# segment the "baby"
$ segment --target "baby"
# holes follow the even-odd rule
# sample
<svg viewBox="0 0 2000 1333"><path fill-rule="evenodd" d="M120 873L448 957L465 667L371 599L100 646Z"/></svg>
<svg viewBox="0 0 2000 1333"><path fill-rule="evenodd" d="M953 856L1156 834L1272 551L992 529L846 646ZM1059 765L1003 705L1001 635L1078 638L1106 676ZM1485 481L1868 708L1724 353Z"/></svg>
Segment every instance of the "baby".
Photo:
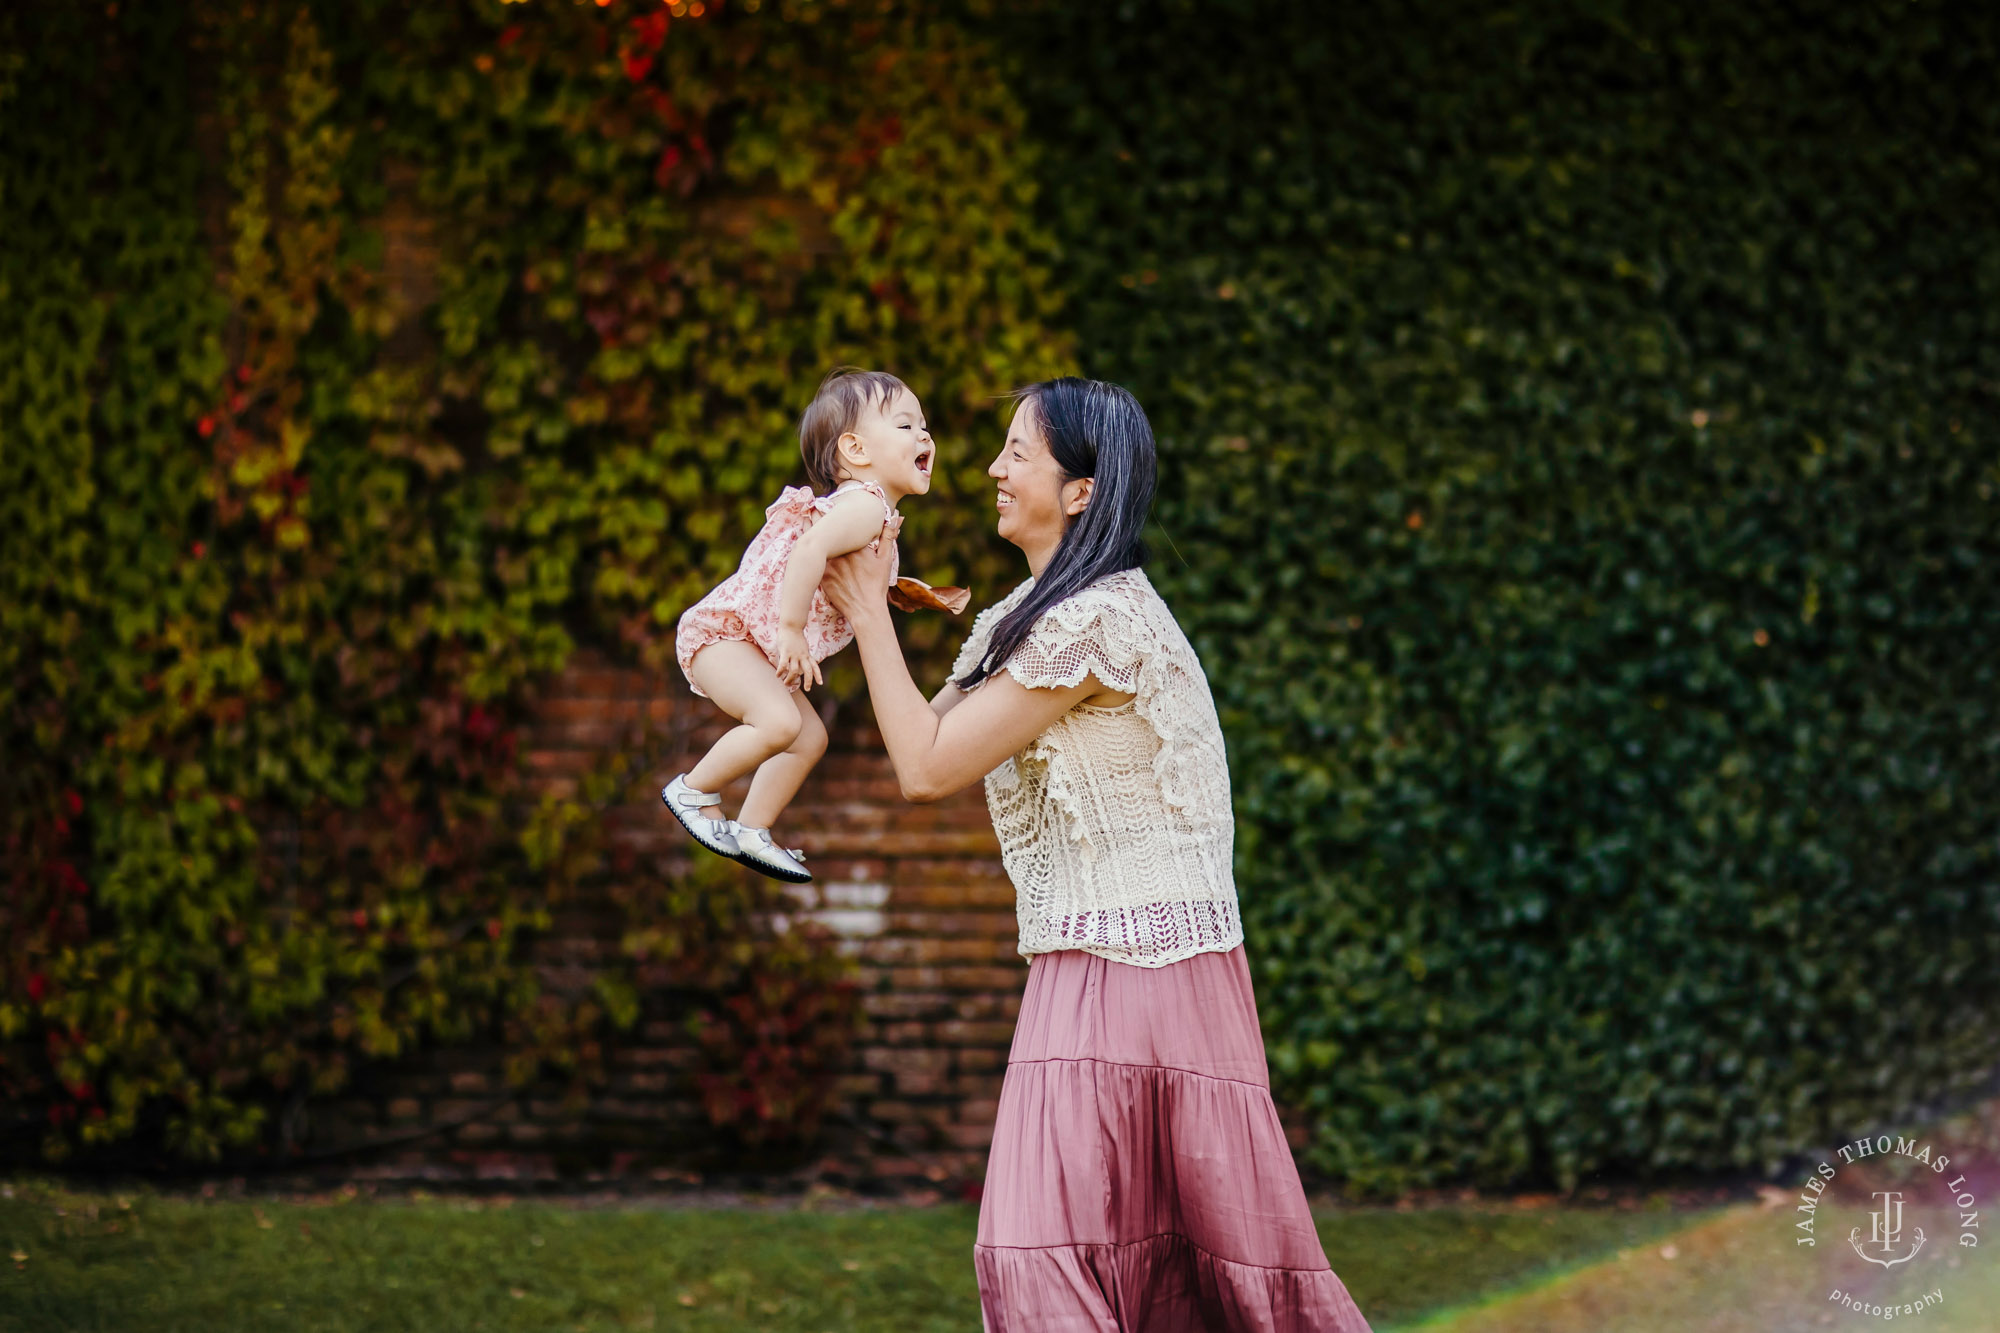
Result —
<svg viewBox="0 0 2000 1333"><path fill-rule="evenodd" d="M853 640L853 630L818 589L829 559L867 546L875 550L901 499L928 492L936 451L916 395L893 374L842 368L829 375L802 416L799 441L811 487L789 487L766 509L766 521L745 552L737 571L684 613L677 625L676 656L695 693L710 698L740 724L726 733L691 770L674 778L661 792L666 806L700 845L787 883L811 882L801 850L776 847L769 831L826 749L826 729L803 693L824 680L818 664ZM958 612L969 597L963 588L932 589L915 579L896 579L897 555L892 543L890 602L902 607L932 606ZM722 817L719 789L754 769L755 775L736 820Z"/></svg>

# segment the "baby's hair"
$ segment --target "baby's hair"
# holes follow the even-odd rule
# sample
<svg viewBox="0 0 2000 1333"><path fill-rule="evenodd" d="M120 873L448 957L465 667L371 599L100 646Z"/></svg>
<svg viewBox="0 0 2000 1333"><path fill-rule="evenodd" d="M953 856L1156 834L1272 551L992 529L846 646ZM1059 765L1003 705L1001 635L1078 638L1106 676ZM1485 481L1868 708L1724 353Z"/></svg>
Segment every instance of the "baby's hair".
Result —
<svg viewBox="0 0 2000 1333"><path fill-rule="evenodd" d="M844 366L829 372L801 417L799 432L801 452L810 484L816 491L827 492L838 484L840 469L837 443L841 435L853 429L865 407L872 404L884 408L908 386L889 373Z"/></svg>

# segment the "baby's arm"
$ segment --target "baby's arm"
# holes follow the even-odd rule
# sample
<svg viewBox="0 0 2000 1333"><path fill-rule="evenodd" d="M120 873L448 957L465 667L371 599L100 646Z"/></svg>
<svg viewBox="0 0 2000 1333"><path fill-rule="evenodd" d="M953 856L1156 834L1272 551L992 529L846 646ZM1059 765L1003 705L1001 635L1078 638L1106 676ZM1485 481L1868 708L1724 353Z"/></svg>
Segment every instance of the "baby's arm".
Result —
<svg viewBox="0 0 2000 1333"><path fill-rule="evenodd" d="M801 536L789 555L779 594L779 676L788 687L796 681L807 687L824 679L806 651L803 632L814 592L824 576L828 559L859 549L882 534L884 520L880 500L867 490L858 489L841 498Z"/></svg>

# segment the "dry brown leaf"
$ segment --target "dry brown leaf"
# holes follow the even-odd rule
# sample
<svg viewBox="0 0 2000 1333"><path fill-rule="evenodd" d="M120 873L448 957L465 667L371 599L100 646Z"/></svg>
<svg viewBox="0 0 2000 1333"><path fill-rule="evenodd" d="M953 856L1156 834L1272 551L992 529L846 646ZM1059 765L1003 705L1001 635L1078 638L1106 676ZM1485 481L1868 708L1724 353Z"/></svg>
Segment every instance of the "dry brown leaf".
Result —
<svg viewBox="0 0 2000 1333"><path fill-rule="evenodd" d="M899 577L889 592L889 601L892 607L903 611L940 610L954 615L961 613L969 603L969 589L955 586L934 587L921 580L909 577Z"/></svg>

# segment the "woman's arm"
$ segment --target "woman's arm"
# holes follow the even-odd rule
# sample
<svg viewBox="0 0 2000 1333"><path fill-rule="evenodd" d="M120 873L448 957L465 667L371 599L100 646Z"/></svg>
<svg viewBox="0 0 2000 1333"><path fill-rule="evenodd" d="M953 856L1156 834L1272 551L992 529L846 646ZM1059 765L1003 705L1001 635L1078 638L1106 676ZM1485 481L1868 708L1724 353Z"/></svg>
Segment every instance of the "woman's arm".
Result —
<svg viewBox="0 0 2000 1333"><path fill-rule="evenodd" d="M930 706L934 714L941 719L968 695L956 686L955 682L949 680L931 699Z"/></svg>
<svg viewBox="0 0 2000 1333"><path fill-rule="evenodd" d="M935 801L970 786L1027 745L1075 705L1104 688L1094 677L1087 677L1073 686L1028 689L1003 670L987 678L976 692L958 695L942 714L926 701L910 676L885 605L880 611L846 612L853 627L877 722L905 799L919 803Z"/></svg>
<svg viewBox="0 0 2000 1333"><path fill-rule="evenodd" d="M990 676L969 695L948 684L933 701L926 701L912 679L898 643L886 601L886 556L859 551L830 565L823 586L830 601L846 616L855 634L878 725L905 798L914 802L935 801L971 785L1025 746L1078 703L1108 693L1100 681L1089 675L1073 686L1026 688L1004 670Z"/></svg>

